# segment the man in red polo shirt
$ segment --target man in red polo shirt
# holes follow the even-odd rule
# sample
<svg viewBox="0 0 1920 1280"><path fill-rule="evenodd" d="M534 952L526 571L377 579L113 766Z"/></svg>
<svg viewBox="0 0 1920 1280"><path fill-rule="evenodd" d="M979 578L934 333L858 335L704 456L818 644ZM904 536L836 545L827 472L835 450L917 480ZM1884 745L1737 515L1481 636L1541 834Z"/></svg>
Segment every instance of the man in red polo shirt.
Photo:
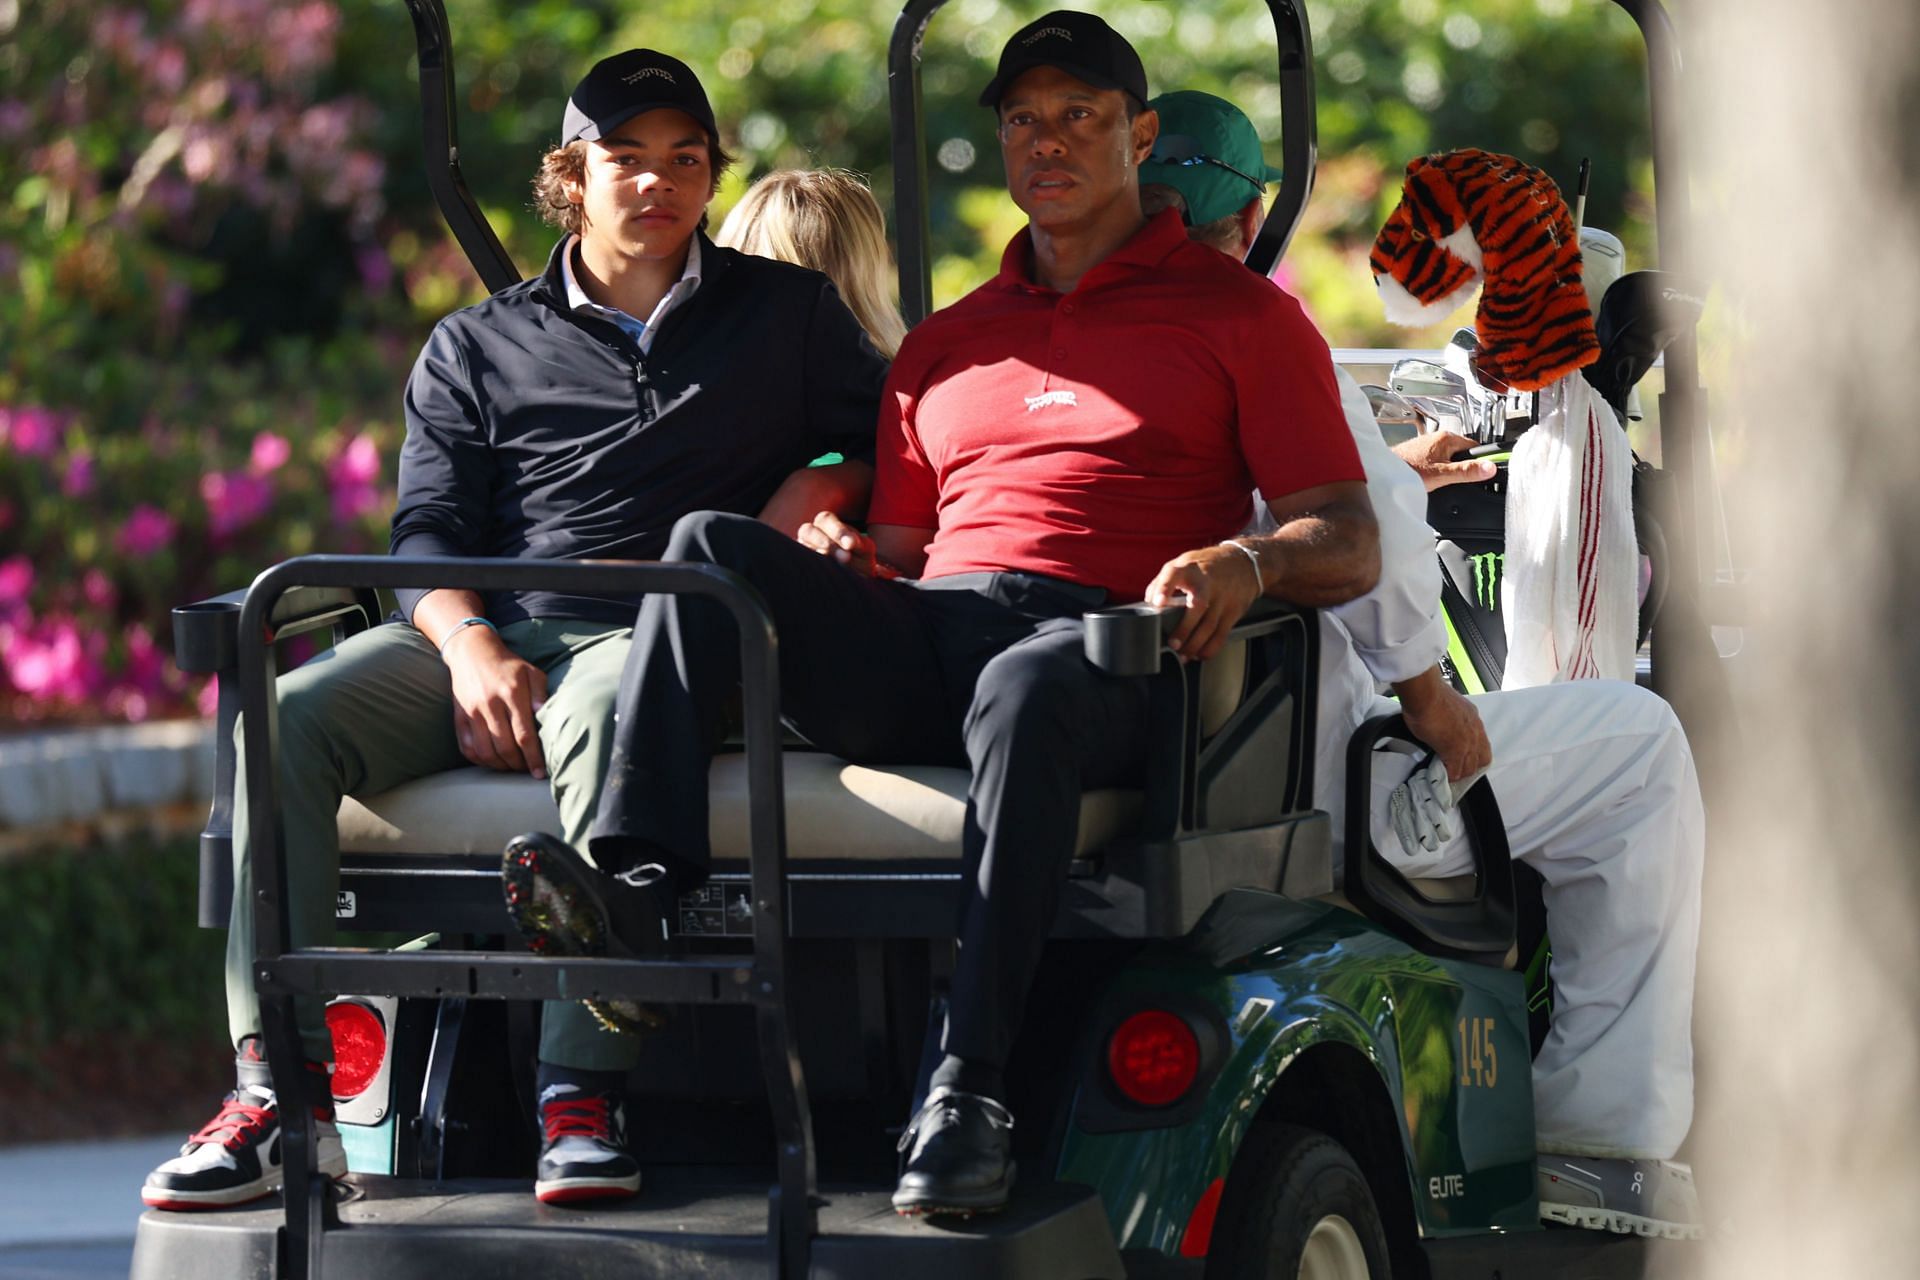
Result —
<svg viewBox="0 0 1920 1280"><path fill-rule="evenodd" d="M1335 605L1369 591L1378 575L1377 531L1323 342L1290 296L1187 237L1177 213L1143 216L1138 174L1157 129L1138 55L1097 17L1056 11L1015 33L981 102L997 110L1010 193L1029 218L992 281L908 334L883 396L870 537L822 513L800 535L819 556L749 519L707 512L680 520L665 557L725 565L759 588L779 629L784 715L816 746L859 763L965 763L972 771L964 849L973 890L963 905L942 1062L906 1142L908 1161L894 1204L901 1213L974 1212L1003 1205L1013 1180L1002 1074L1073 852L1083 790L1140 783L1147 749L1149 681L1105 676L1084 661L1081 613L1104 604L1146 599L1189 603L1172 643L1192 658L1209 657L1260 594L1312 606ZM548 953L576 952L607 930L632 951L656 950L675 895L704 878L708 853L706 774L727 698L740 676L732 621L700 597L652 595L642 608L621 691L618 738L589 848L599 868L634 868L614 882L550 836L521 837L507 848L508 877L557 907L537 941ZM1268 496L1276 533L1225 542L1248 523L1253 489Z"/></svg>

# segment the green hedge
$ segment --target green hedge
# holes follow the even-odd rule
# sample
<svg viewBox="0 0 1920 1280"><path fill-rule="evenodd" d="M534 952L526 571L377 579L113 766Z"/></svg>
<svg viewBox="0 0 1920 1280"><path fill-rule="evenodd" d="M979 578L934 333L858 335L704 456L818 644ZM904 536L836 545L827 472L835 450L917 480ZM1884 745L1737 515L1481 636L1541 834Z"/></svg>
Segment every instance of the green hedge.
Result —
<svg viewBox="0 0 1920 1280"><path fill-rule="evenodd" d="M196 927L197 855L193 838L163 841L137 840L101 848L54 848L0 861L0 903L6 903L7 925L0 933L0 972L6 973L9 997L0 1003L0 1042L14 1061L32 1060L46 1044L98 1037L161 1038L219 1043L225 1026L222 967L225 933Z"/></svg>

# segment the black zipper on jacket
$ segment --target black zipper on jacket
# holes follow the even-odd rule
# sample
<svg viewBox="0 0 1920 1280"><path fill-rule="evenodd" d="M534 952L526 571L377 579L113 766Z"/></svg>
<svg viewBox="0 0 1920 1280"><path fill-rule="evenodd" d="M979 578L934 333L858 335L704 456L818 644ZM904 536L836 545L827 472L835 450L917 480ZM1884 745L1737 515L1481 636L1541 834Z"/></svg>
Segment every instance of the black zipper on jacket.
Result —
<svg viewBox="0 0 1920 1280"><path fill-rule="evenodd" d="M658 416L647 352L621 326L589 314L584 315L566 304L564 290L557 282L557 272L550 258L549 269L541 274L535 287L543 301L577 327L594 337L619 355L631 366L642 426L649 424ZM657 352L669 333L676 333L689 313L712 300L714 287L730 265L716 248L702 236L703 280L691 297L672 309L653 333L652 347Z"/></svg>

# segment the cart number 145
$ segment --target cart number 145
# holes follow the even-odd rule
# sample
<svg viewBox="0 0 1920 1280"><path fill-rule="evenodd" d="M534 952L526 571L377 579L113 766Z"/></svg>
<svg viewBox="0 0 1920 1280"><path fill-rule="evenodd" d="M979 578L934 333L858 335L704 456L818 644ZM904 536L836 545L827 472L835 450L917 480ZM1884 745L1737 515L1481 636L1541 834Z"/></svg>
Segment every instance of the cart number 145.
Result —
<svg viewBox="0 0 1920 1280"><path fill-rule="evenodd" d="M1498 1061L1494 1038L1496 1020L1490 1017L1458 1019L1457 1026L1459 1045L1458 1062L1460 1070L1459 1087L1493 1087L1497 1082Z"/></svg>

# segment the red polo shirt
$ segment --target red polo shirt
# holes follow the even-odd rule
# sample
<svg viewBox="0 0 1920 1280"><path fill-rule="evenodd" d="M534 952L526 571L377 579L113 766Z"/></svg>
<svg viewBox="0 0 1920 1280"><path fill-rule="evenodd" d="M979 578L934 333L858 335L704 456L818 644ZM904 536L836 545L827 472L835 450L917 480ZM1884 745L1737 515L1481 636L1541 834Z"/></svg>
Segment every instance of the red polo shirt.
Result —
<svg viewBox="0 0 1920 1280"><path fill-rule="evenodd" d="M882 404L871 522L935 530L923 578L999 569L1029 572L1106 588L1116 600L1137 600L1168 559L1231 536L1248 522L1251 490L1273 497L1364 475L1341 410L1328 347L1293 298L1222 254L1189 241L1176 212L1162 212L1065 295L1032 282L1027 232L1010 242L996 278L912 329L892 366Z"/></svg>

